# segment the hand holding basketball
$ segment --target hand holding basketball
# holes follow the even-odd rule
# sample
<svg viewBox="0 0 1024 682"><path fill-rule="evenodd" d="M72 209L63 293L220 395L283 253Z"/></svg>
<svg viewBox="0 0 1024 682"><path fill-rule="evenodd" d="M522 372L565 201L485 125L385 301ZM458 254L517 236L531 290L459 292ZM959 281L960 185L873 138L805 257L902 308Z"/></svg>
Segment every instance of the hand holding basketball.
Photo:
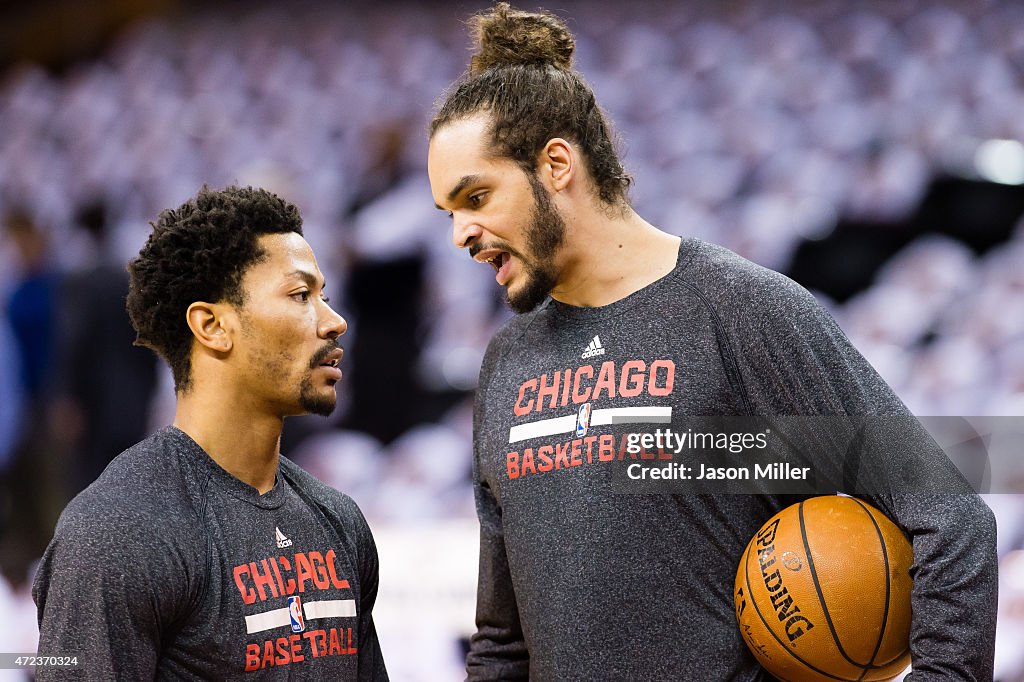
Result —
<svg viewBox="0 0 1024 682"><path fill-rule="evenodd" d="M890 680L910 664L909 639L912 548L902 533L882 512L853 497L830 496L813 498L782 510L761 527L747 546L736 575L734 601L742 636L761 664L774 675L789 682L837 680Z"/></svg>

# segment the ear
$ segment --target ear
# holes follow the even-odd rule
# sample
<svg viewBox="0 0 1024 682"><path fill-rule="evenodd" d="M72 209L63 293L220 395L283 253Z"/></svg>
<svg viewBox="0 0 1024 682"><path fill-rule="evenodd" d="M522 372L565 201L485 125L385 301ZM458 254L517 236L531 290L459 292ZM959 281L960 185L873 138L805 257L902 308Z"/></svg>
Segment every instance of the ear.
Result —
<svg viewBox="0 0 1024 682"><path fill-rule="evenodd" d="M540 153L537 162L538 174L549 188L555 192L563 190L570 184L577 171L576 163L578 159L575 148L563 138L551 138Z"/></svg>
<svg viewBox="0 0 1024 682"><path fill-rule="evenodd" d="M193 302L187 310L186 315L187 323L197 342L213 351L224 353L229 352L234 344L229 330L228 309L224 304L212 304L204 302Z"/></svg>

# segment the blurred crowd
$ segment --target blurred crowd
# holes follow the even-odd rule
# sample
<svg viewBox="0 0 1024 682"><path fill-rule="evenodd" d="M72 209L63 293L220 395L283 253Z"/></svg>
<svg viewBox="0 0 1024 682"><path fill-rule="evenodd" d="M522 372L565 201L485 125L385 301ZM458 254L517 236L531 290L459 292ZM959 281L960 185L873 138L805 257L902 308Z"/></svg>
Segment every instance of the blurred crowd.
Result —
<svg viewBox="0 0 1024 682"><path fill-rule="evenodd" d="M102 56L54 73L27 63L0 72L0 310L0 568L0 611L27 612L26 582L65 501L95 477L112 456L170 418L173 400L169 373L132 339L123 310L124 264L141 246L158 211L181 204L203 185L251 184L270 188L299 206L333 298L350 323L340 408L334 417L293 419L285 435L285 452L358 501L373 524L473 517L469 480L472 388L487 339L507 317L491 273L452 247L446 217L434 209L425 175L426 129L434 100L463 69L468 56L462 3L287 4L236 10L207 8L141 22L117 37ZM971 155L985 139L1024 139L1024 6L1013 2L944 1L772 3L745 0L728 3L559 3L578 39L577 62L622 136L625 164L636 179L632 199L640 215L669 232L710 240L785 273L801 243L827 238L840 220L895 221L913 212L937 174L972 174ZM843 302L821 298L856 344L916 414L927 415L1018 415L1024 413L1024 227L982 254L937 227L891 255L867 288ZM1024 621L1024 538L1017 499L1000 499L1001 549L1008 573L1006 629ZM1003 648L1003 680L1024 679L1024 663Z"/></svg>

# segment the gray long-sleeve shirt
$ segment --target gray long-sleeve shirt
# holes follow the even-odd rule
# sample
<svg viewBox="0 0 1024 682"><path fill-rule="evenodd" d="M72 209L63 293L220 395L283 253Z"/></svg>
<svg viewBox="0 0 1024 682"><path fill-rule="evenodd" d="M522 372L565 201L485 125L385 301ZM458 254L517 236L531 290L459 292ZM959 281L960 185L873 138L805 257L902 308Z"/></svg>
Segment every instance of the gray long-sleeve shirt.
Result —
<svg viewBox="0 0 1024 682"><path fill-rule="evenodd" d="M76 678L101 680L204 679L387 680L371 613L378 587L377 555L370 530L355 503L281 457L274 489L262 495L221 468L184 432L169 426L116 457L104 474L65 508L39 569L33 591L39 614L41 655L80 657L77 669L39 668L39 679Z"/></svg>
<svg viewBox="0 0 1024 682"><path fill-rule="evenodd" d="M475 417L474 480L481 535L477 625L467 662L470 680L769 680L743 643L733 610L733 580L744 546L762 523L795 499L777 495L624 495L613 492L606 460L594 452L615 426L590 424L588 442L573 443L582 405L587 416L623 407L670 407L673 415L909 415L904 406L808 292L787 278L697 239L681 243L677 266L669 275L612 305L583 309L551 301L533 313L517 316L492 340L483 364ZM927 495L882 489L865 497L906 531L913 544L913 680L991 680L997 584L994 517L947 462L934 462L937 471L950 471L946 494ZM940 451L919 456L944 458Z"/></svg>

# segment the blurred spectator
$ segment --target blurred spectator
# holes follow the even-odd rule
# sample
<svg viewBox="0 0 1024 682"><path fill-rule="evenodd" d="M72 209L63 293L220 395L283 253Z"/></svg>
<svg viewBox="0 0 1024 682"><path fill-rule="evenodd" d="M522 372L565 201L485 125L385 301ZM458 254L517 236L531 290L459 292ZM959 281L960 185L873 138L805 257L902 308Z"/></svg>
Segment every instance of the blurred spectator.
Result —
<svg viewBox="0 0 1024 682"><path fill-rule="evenodd" d="M134 345L135 334L125 309L125 300L128 290L128 275L124 264L117 262L110 252L107 212L99 201L87 205L79 212L77 224L91 239L91 264L67 274L61 285L58 309L60 322L57 339L58 372L55 383L56 407L50 414L53 432L62 436L72 458L68 495L69 499L95 479L115 456L147 435L149 407L157 376L156 354Z"/></svg>
<svg viewBox="0 0 1024 682"><path fill-rule="evenodd" d="M22 390L18 380L19 368L19 360L13 336L7 318L0 318L0 481L3 481L3 472L7 470L13 456L15 446L20 435L22 406ZM5 503L0 496L0 508Z"/></svg>
<svg viewBox="0 0 1024 682"><path fill-rule="evenodd" d="M28 564L42 553L63 502L59 493L59 476L46 426L47 390L53 367L55 324L55 299L59 276L50 255L47 233L26 210L14 208L3 216L3 233L15 246L15 282L4 307L5 321L12 331L15 344L19 379L25 407L11 461L0 477L0 568L16 583L23 582Z"/></svg>

